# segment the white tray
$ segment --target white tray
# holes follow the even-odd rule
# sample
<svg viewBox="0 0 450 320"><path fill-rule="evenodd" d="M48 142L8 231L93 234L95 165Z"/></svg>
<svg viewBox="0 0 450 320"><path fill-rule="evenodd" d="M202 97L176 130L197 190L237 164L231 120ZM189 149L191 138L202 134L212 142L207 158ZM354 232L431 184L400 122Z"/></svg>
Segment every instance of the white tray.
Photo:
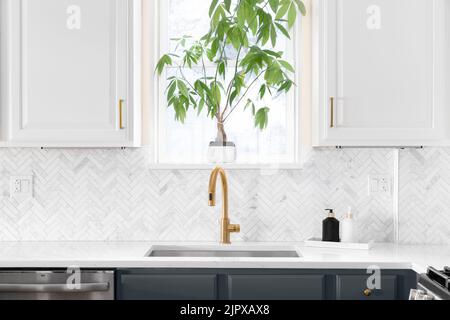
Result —
<svg viewBox="0 0 450 320"><path fill-rule="evenodd" d="M371 241L367 243L353 243L331 242L325 242L318 238L310 238L304 242L306 247L328 248L345 249L366 250L370 250L373 246L375 241Z"/></svg>

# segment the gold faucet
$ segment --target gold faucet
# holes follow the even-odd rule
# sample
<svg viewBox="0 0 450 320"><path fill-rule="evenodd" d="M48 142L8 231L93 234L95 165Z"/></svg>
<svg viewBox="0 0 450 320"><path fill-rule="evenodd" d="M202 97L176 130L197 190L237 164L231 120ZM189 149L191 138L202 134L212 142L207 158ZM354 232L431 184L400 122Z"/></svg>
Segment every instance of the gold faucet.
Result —
<svg viewBox="0 0 450 320"><path fill-rule="evenodd" d="M211 174L209 185L209 206L214 207L216 204L216 187L217 179L220 174L222 184L223 194L223 205L221 223L221 244L231 244L230 239L230 233L240 233L240 225L236 224L230 224L228 213L228 188L227 177L224 169L220 167L216 167Z"/></svg>

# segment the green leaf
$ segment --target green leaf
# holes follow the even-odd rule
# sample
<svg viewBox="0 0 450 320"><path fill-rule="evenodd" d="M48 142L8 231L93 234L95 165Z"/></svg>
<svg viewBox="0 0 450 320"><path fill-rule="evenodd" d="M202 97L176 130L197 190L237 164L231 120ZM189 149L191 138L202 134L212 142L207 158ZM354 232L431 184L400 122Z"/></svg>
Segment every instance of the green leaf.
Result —
<svg viewBox="0 0 450 320"><path fill-rule="evenodd" d="M224 61L221 61L218 66L218 71L219 75L222 75L220 76L225 77L225 65Z"/></svg>
<svg viewBox="0 0 450 320"><path fill-rule="evenodd" d="M289 28L292 28L294 25L296 21L297 15L297 10L294 4L291 4L291 5L288 12L288 24Z"/></svg>
<svg viewBox="0 0 450 320"><path fill-rule="evenodd" d="M264 26L260 28L260 35L259 37L261 40L262 45L265 45L268 41L270 37L270 28L268 26Z"/></svg>
<svg viewBox="0 0 450 320"><path fill-rule="evenodd" d="M233 0L224 0L225 7L228 12L230 12L232 1Z"/></svg>
<svg viewBox="0 0 450 320"><path fill-rule="evenodd" d="M212 0L212 1L209 11L209 16L211 17L214 11L217 6L218 2L218 0Z"/></svg>
<svg viewBox="0 0 450 320"><path fill-rule="evenodd" d="M173 97L173 95L177 87L177 84L175 80L174 80L169 84L167 96L169 98Z"/></svg>
<svg viewBox="0 0 450 320"><path fill-rule="evenodd" d="M288 62L284 60L278 60L279 63L287 70L293 73L295 72L295 70L292 65Z"/></svg>
<svg viewBox="0 0 450 320"><path fill-rule="evenodd" d="M244 27L247 18L246 13L246 7L245 5L241 5L237 10L236 17L237 15L237 22L239 26Z"/></svg>
<svg viewBox="0 0 450 320"><path fill-rule="evenodd" d="M176 99L177 101L177 97L175 96L171 97L169 100L168 98L168 103L167 107L168 107L172 106L175 102Z"/></svg>
<svg viewBox="0 0 450 320"><path fill-rule="evenodd" d="M272 50L266 49L264 50L263 51L263 52L269 55L274 57L279 58L282 56L282 52L276 52Z"/></svg>
<svg viewBox="0 0 450 320"><path fill-rule="evenodd" d="M256 109L255 105L251 99L248 99L246 104L244 108L244 111L248 109L250 106L251 108L252 114L254 117L256 113Z"/></svg>
<svg viewBox="0 0 450 320"><path fill-rule="evenodd" d="M271 8L274 13L276 13L278 9L279 3L281 1L277 0L269 0L269 3Z"/></svg>
<svg viewBox="0 0 450 320"><path fill-rule="evenodd" d="M197 103L195 98L196 94L194 93L195 94L191 95L189 99L190 103L193 107L195 110L197 107ZM189 106L190 105L186 106L189 107Z"/></svg>
<svg viewBox="0 0 450 320"><path fill-rule="evenodd" d="M229 105L232 105L233 101L234 101L238 94L238 92L239 91L235 90L231 93L230 98Z"/></svg>
<svg viewBox="0 0 450 320"><path fill-rule="evenodd" d="M190 104L189 103L189 99L185 97L181 96L173 96L169 101L168 106L172 106L175 112L175 120L184 123L186 116L186 110L185 106Z"/></svg>
<svg viewBox="0 0 450 320"><path fill-rule="evenodd" d="M242 40L241 33L240 29L236 26L234 27L229 29L227 33L228 39L232 44L235 50L238 50L240 47L242 42L240 41Z"/></svg>
<svg viewBox="0 0 450 320"><path fill-rule="evenodd" d="M186 110L185 108L186 100L184 100L180 99L178 104L175 106L175 110L176 114L175 116L177 121L178 121L184 124L186 117Z"/></svg>
<svg viewBox="0 0 450 320"><path fill-rule="evenodd" d="M214 105L216 106L220 106L221 102L221 91L219 86L218 83L212 83L211 86L211 92L214 100Z"/></svg>
<svg viewBox="0 0 450 320"><path fill-rule="evenodd" d="M211 18L211 24L213 28L214 29L218 26L221 18L225 18L226 16L225 10L223 6L224 5L219 5L213 14Z"/></svg>
<svg viewBox="0 0 450 320"><path fill-rule="evenodd" d="M283 92L281 91L289 92L293 84L293 82L289 79L282 83L282 85L278 88L278 92Z"/></svg>
<svg viewBox="0 0 450 320"><path fill-rule="evenodd" d="M288 1L289 2L285 2L279 9L276 15L275 19L278 20L282 19L286 14L288 11L290 6L290 2Z"/></svg>
<svg viewBox="0 0 450 320"><path fill-rule="evenodd" d="M241 91L244 86L245 76L245 75L240 73L236 75L233 81L233 85L238 95Z"/></svg>
<svg viewBox="0 0 450 320"><path fill-rule="evenodd" d="M177 80L177 86L180 92L184 97L189 98L189 91L185 83L181 80Z"/></svg>
<svg viewBox="0 0 450 320"><path fill-rule="evenodd" d="M224 38L225 34L229 29L229 27L226 22L219 22L218 26L217 24L216 36L219 41L224 41Z"/></svg>
<svg viewBox="0 0 450 320"><path fill-rule="evenodd" d="M209 60L213 60L214 57L216 57L218 51L220 46L220 42L217 38L215 39L214 39L211 45L211 53L212 59Z"/></svg>
<svg viewBox="0 0 450 320"><path fill-rule="evenodd" d="M260 87L259 94L260 99L262 99L264 96L266 92L266 85L264 84Z"/></svg>
<svg viewBox="0 0 450 320"><path fill-rule="evenodd" d="M164 70L165 66L168 65L172 65L172 60L170 56L166 54L167 55L163 55L157 64L156 69L159 75L161 75Z"/></svg>
<svg viewBox="0 0 450 320"><path fill-rule="evenodd" d="M277 22L275 22L275 24L280 32L286 37L286 38L291 39L290 36L289 32L286 29L283 25Z"/></svg>
<svg viewBox="0 0 450 320"><path fill-rule="evenodd" d="M276 85L280 83L284 80L283 72L281 70L279 66L274 64L267 69L264 76L265 81L270 85Z"/></svg>
<svg viewBox="0 0 450 320"><path fill-rule="evenodd" d="M192 68L192 59L189 52L186 52L185 57L184 55L183 62L184 66L186 66L186 65L190 68Z"/></svg>
<svg viewBox="0 0 450 320"><path fill-rule="evenodd" d="M215 57L215 54L214 56L211 49L207 49L206 54L207 57L209 61L213 61Z"/></svg>
<svg viewBox="0 0 450 320"><path fill-rule="evenodd" d="M271 25L270 30L270 36L272 47L275 47L276 46L277 38L277 33L274 25Z"/></svg>
<svg viewBox="0 0 450 320"><path fill-rule="evenodd" d="M204 99L200 99L198 106L197 115L200 115L205 105L205 101Z"/></svg>
<svg viewBox="0 0 450 320"><path fill-rule="evenodd" d="M305 16L307 12L306 11L305 5L304 5L303 1L299 0L295 0L296 3L299 10L303 16Z"/></svg>
<svg viewBox="0 0 450 320"><path fill-rule="evenodd" d="M270 110L268 107L265 107L258 110L255 115L255 127L259 128L261 130L267 128L268 124L268 114Z"/></svg>
<svg viewBox="0 0 450 320"><path fill-rule="evenodd" d="M251 22L248 22L248 25L253 35L257 34L258 28L258 23L256 18L254 18L249 21Z"/></svg>

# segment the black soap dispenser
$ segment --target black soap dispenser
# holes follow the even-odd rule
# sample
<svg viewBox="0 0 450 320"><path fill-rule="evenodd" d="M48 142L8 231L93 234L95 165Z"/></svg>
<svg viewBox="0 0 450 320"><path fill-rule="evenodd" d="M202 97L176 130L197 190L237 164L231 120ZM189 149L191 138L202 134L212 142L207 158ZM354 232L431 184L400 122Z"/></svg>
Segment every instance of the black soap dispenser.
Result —
<svg viewBox="0 0 450 320"><path fill-rule="evenodd" d="M325 209L328 213L328 217L323 221L323 228L322 241L331 242L340 242L339 231L340 227L339 226L339 222L335 217L335 215L333 209Z"/></svg>

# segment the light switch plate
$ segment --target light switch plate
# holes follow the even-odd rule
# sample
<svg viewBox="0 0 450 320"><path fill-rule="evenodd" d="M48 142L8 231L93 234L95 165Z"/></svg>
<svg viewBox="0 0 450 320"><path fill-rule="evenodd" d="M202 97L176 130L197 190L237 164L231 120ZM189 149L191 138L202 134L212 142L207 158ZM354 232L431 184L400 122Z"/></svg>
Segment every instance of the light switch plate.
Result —
<svg viewBox="0 0 450 320"><path fill-rule="evenodd" d="M372 174L368 176L368 193L369 197L370 195L381 194L390 196L391 194L391 176L387 174Z"/></svg>
<svg viewBox="0 0 450 320"><path fill-rule="evenodd" d="M10 179L10 196L11 198L22 199L26 199L33 198L33 176L11 176Z"/></svg>

